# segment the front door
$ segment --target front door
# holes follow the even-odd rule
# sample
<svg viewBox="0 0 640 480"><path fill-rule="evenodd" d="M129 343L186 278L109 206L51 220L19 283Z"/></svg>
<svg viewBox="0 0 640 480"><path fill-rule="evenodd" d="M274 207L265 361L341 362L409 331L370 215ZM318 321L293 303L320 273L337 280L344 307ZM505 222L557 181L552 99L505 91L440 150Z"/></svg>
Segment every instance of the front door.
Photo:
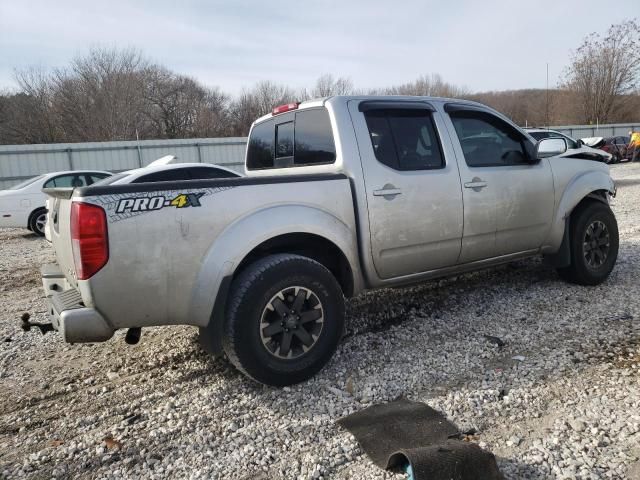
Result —
<svg viewBox="0 0 640 480"><path fill-rule="evenodd" d="M449 119L463 187L464 215L464 232L460 262L463 263L538 249L547 237L553 217L554 193L552 174L548 160L544 159L536 163L528 162L527 139L521 132L504 120L488 111L452 107L448 109Z"/></svg>
<svg viewBox="0 0 640 480"><path fill-rule="evenodd" d="M415 101L374 101L366 102L350 101L349 108L359 147L365 183L370 228L371 254L379 278L388 279L455 265L460 252L462 233L462 196L458 171L448 138L440 132L446 132L440 115L427 103Z"/></svg>

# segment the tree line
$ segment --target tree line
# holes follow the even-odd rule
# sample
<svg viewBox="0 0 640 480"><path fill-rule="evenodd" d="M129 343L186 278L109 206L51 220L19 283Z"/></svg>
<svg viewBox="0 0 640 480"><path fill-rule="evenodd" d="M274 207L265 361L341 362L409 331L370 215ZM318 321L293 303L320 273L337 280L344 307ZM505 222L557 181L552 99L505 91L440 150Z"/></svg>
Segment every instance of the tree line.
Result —
<svg viewBox="0 0 640 480"><path fill-rule="evenodd" d="M548 91L536 89L475 93L466 88L446 82L439 74L423 75L408 83L379 89L357 89L348 78L325 74L319 77L312 88L302 90L268 81L262 81L234 96L150 61L139 51L132 49L93 48L85 55L75 58L68 67L49 71L37 68L16 71L17 91L0 93L0 144L22 144L171 138L196 138L246 135L252 122L280 104L340 94L401 95L437 96L472 99L494 107L522 125L586 124L640 121L640 27L637 21L631 20L610 27L604 35L590 34L572 54L560 85Z"/></svg>

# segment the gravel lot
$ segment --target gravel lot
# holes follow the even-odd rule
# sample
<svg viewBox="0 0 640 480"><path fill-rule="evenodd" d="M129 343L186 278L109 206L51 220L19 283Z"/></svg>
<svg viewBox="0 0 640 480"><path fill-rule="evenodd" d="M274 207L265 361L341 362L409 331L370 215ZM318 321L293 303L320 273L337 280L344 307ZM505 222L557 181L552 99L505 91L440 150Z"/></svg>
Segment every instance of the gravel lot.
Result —
<svg viewBox="0 0 640 480"><path fill-rule="evenodd" d="M47 242L19 229L0 232L0 477L51 478L351 478L356 479L405 478L376 468L348 434L334 423L340 417L372 404L404 395L442 410L457 426L477 429L476 441L496 454L501 469L508 478L640 478L640 283L640 164L624 164L611 167L620 189L614 204L621 235L619 261L610 279L601 286L589 288L567 285L536 259L412 288L370 292L348 302L349 331L329 367L308 383L280 390L252 384L223 360L213 360L198 349L195 328L177 327L145 330L138 346L126 346L123 333L103 345L64 345L56 334L25 333L18 327L21 314L28 311L36 321L45 321L45 306L38 273L40 265L55 259ZM506 343L502 348L491 343L483 335L497 336Z"/></svg>

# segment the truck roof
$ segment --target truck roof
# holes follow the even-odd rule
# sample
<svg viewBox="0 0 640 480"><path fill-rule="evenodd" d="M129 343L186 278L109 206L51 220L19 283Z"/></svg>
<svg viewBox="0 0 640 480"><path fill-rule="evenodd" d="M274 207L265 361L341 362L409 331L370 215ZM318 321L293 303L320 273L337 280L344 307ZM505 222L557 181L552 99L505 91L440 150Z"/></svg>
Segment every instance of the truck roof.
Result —
<svg viewBox="0 0 640 480"><path fill-rule="evenodd" d="M481 103L469 100L457 98L438 97L426 96L394 95L339 95L306 100L299 103L297 109L303 109L323 106L327 103L345 103L352 100L357 100L361 101L368 100L418 100L445 103L451 102L460 103L486 108L493 109ZM274 117L273 113L267 113L253 122L257 124Z"/></svg>

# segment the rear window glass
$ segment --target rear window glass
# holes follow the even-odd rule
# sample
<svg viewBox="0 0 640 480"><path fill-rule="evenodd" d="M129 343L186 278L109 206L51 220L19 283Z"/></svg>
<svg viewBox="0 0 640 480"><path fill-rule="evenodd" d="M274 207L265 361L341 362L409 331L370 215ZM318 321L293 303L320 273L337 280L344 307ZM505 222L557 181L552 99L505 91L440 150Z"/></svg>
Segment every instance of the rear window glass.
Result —
<svg viewBox="0 0 640 480"><path fill-rule="evenodd" d="M84 177L86 178L87 185L91 185L95 183L100 181L109 176L108 174L88 174Z"/></svg>
<svg viewBox="0 0 640 480"><path fill-rule="evenodd" d="M323 108L315 108L296 112L291 117L294 121L285 121L289 118L277 117L254 126L250 136L247 154L247 166L248 170L272 168L280 168L318 164L326 164L335 162L336 156L336 151L328 112Z"/></svg>
<svg viewBox="0 0 640 480"><path fill-rule="evenodd" d="M208 167L192 167L188 169L190 178L193 179L206 179L225 178L238 177L238 174L221 169Z"/></svg>
<svg viewBox="0 0 640 480"><path fill-rule="evenodd" d="M328 113L323 109L314 109L297 112L295 119L295 165L304 165L330 163L334 162L336 158L336 152Z"/></svg>
<svg viewBox="0 0 640 480"><path fill-rule="evenodd" d="M384 110L372 110L365 113L365 117L376 158L380 162L396 170L416 170L435 169L445 167L439 142L430 112L426 110L403 109L386 109Z"/></svg>
<svg viewBox="0 0 640 480"><path fill-rule="evenodd" d="M39 176L35 177L17 184L9 188L11 190L17 190L23 188L30 185L43 178L44 178L44 174Z"/></svg>
<svg viewBox="0 0 640 480"><path fill-rule="evenodd" d="M182 168L174 169L160 171L148 174L140 177L133 181L132 183L146 183L153 182L170 181L187 180L191 179L186 169Z"/></svg>
<svg viewBox="0 0 640 480"><path fill-rule="evenodd" d="M100 186L109 185L129 175L129 173L127 172L122 172L124 173L120 173L109 176L101 180L97 181L93 183L93 186L100 185Z"/></svg>
<svg viewBox="0 0 640 480"><path fill-rule="evenodd" d="M294 122L289 122L276 125L276 153L275 167L284 167L288 166L293 162L294 148Z"/></svg>

